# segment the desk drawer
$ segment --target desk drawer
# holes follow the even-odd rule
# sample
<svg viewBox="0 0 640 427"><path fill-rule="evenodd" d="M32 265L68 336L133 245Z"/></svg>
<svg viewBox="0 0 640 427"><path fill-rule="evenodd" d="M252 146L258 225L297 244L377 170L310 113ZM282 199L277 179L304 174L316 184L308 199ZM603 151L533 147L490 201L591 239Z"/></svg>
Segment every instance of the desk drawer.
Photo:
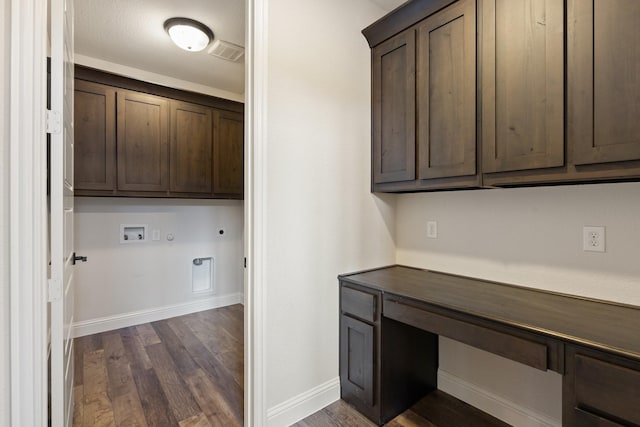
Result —
<svg viewBox="0 0 640 427"><path fill-rule="evenodd" d="M343 313L347 313L372 323L376 321L376 313L378 294L374 294L347 287L343 285L341 288L341 309Z"/></svg>
<svg viewBox="0 0 640 427"><path fill-rule="evenodd" d="M640 371L628 368L577 353L574 360L575 366L575 403L577 408L610 420L611 425L616 425L613 420L636 425L640 425ZM589 425L610 425L608 424L594 424Z"/></svg>
<svg viewBox="0 0 640 427"><path fill-rule="evenodd" d="M513 335L435 313L403 303L392 298L385 297L384 304L384 316L436 334L441 335L533 367L542 370L547 370L548 366L547 348L545 344L533 341Z"/></svg>

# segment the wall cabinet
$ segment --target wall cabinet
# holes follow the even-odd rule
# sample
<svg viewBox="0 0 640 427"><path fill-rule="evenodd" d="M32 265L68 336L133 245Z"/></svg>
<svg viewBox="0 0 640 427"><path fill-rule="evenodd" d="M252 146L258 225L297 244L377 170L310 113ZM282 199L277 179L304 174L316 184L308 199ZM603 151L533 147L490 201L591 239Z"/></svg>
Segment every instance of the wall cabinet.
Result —
<svg viewBox="0 0 640 427"><path fill-rule="evenodd" d="M171 101L170 109L171 113L171 168L170 173L171 179L170 192L191 192L208 194L212 193L213 129L213 113L212 109L184 102Z"/></svg>
<svg viewBox="0 0 640 427"><path fill-rule="evenodd" d="M76 190L93 190L114 191L116 183L116 146L115 89L111 87L78 79L75 83L74 116L74 177Z"/></svg>
<svg viewBox="0 0 640 427"><path fill-rule="evenodd" d="M76 67L75 96L75 194L81 196L185 197L206 198L243 198L243 106L238 103L157 86L81 67Z"/></svg>
<svg viewBox="0 0 640 427"><path fill-rule="evenodd" d="M169 111L169 100L160 97L123 90L118 90L117 95L117 164L118 190L131 191L167 191L169 182L169 156L168 147Z"/></svg>
<svg viewBox="0 0 640 427"><path fill-rule="evenodd" d="M478 184L476 164L476 78L475 3L471 0L461 0L373 48L372 53L373 109L372 160L373 191L413 191L432 188L473 186Z"/></svg>
<svg viewBox="0 0 640 427"><path fill-rule="evenodd" d="M403 192L493 186L508 186L640 179L640 125L638 121L640 86L636 77L640 69L640 26L640 6L633 0L412 0L363 30L372 50L372 191Z"/></svg>
<svg viewBox="0 0 640 427"><path fill-rule="evenodd" d="M243 194L244 178L243 160L244 146L244 122L242 114L223 111L215 111L214 116L214 159L213 170L214 176L213 185L215 194L237 196Z"/></svg>

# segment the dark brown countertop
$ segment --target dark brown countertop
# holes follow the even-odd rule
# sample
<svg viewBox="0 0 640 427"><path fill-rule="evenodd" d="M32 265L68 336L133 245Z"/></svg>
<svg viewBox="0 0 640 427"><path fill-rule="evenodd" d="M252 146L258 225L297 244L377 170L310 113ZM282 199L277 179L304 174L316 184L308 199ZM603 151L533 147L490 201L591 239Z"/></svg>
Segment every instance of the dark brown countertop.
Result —
<svg viewBox="0 0 640 427"><path fill-rule="evenodd" d="M387 294L413 299L449 309L514 326L567 341L600 349L635 359L640 359L640 307L557 293L507 284L402 266L392 266L368 271L338 276L341 280L374 288Z"/></svg>

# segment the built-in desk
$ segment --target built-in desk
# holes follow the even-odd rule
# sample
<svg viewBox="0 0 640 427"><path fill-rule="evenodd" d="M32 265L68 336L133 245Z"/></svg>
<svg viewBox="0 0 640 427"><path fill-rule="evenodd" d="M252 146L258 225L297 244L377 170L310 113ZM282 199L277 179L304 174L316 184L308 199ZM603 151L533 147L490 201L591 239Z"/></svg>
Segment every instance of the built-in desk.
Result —
<svg viewBox="0 0 640 427"><path fill-rule="evenodd" d="M342 398L379 425L388 421L437 387L438 334L542 370L553 370L563 375L563 426L640 426L640 309L636 307L401 266L392 266L340 276L340 370Z"/></svg>

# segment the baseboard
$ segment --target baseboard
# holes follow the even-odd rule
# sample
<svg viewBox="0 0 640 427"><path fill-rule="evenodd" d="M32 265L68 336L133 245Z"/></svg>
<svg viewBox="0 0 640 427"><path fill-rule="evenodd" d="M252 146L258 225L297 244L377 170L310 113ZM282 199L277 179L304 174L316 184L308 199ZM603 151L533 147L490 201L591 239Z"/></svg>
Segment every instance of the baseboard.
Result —
<svg viewBox="0 0 640 427"><path fill-rule="evenodd" d="M561 420L558 420L541 413L522 406L503 397L494 394L445 371L439 369L438 376L438 388L443 391L497 418L511 425L521 427L561 427Z"/></svg>
<svg viewBox="0 0 640 427"><path fill-rule="evenodd" d="M230 305L243 303L244 299L243 294L239 293L226 295L215 296L190 302L160 307L83 321L72 324L73 333L72 334L74 338L108 331L155 321L221 307Z"/></svg>
<svg viewBox="0 0 640 427"><path fill-rule="evenodd" d="M267 410L267 423L268 427L285 427L297 422L340 399L340 385L339 376L310 390L292 398Z"/></svg>

